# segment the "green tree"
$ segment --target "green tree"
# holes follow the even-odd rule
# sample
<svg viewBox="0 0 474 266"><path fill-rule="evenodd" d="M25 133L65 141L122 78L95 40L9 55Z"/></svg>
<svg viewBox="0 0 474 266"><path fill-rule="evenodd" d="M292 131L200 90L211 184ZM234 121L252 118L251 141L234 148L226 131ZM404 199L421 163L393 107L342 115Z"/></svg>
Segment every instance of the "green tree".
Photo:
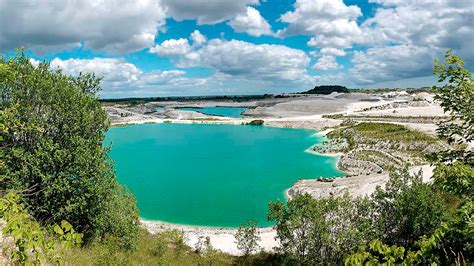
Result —
<svg viewBox="0 0 474 266"><path fill-rule="evenodd" d="M375 214L374 221L379 240L386 244L402 246L408 249L414 246L415 242L423 235L431 235L441 223L444 213L445 208L443 200L437 192L432 189L431 185L422 182L422 178L420 174L411 175L406 168L400 171L392 172L389 179L384 188L378 187L371 197L374 205L374 210Z"/></svg>
<svg viewBox="0 0 474 266"><path fill-rule="evenodd" d="M2 143L3 161L5 168L4 178L1 185L3 189L13 189L19 191L28 191L22 199L28 210L35 219L44 224L59 223L63 220L70 221L73 227L84 235L86 241L96 238L102 238L109 234L122 238L124 248L134 247L138 230L138 213L132 196L117 183L111 160L108 156L108 148L102 146L102 142L109 124L106 112L102 109L96 94L100 89L100 79L91 74L81 74L76 77L66 75L59 69L51 70L49 63L44 62L34 67L27 56L21 50L16 56L8 59L0 58L0 104L3 110L11 110L7 117L5 132ZM9 123L16 120L16 124Z"/></svg>
<svg viewBox="0 0 474 266"><path fill-rule="evenodd" d="M455 162L451 164L445 164L441 163L436 166L434 173L434 185L442 191L450 193L462 198L467 197L474 195L474 168L468 165L464 164L460 162Z"/></svg>
<svg viewBox="0 0 474 266"><path fill-rule="evenodd" d="M444 111L450 115L449 120L439 124L438 133L440 136L446 138L450 144L465 144L474 141L474 81L469 70L464 68L464 61L450 50L446 52L444 63L435 59L434 73L438 78L438 82L446 82L444 86L433 87L436 93L436 98L440 103ZM440 157L442 161L450 161L457 160L473 166L474 162L472 150L466 149L456 149L442 153Z"/></svg>
<svg viewBox="0 0 474 266"><path fill-rule="evenodd" d="M245 256L247 256L257 251L259 247L258 242L260 238L257 231L257 221L248 221L242 224L241 224L238 230L235 235L237 247Z"/></svg>
<svg viewBox="0 0 474 266"><path fill-rule="evenodd" d="M474 81L470 71L464 68L464 61L449 49L446 53L444 62L435 61L434 74L438 76L440 82L447 82L443 87L434 87L437 93L436 97L440 102L445 111L451 115L448 122L440 124L438 132L441 137L447 138L448 142L457 145L454 149L441 153L434 172L434 184L440 191L451 194L459 198L461 202L453 215L438 229L442 236L437 238L430 252L437 255L447 263L459 261L461 257L470 262L474 259L474 205L473 201L474 165L473 149L469 147L474 139Z"/></svg>
<svg viewBox="0 0 474 266"><path fill-rule="evenodd" d="M288 262L309 265L324 263L337 263L342 261L343 255L356 250L359 246L368 242L373 236L370 225L371 207L367 198L359 198L353 199L347 194L342 197L334 197L315 199L308 194L303 194L290 199L286 205L279 201L270 203L267 216L269 220L276 222L277 237L281 244L280 250Z"/></svg>

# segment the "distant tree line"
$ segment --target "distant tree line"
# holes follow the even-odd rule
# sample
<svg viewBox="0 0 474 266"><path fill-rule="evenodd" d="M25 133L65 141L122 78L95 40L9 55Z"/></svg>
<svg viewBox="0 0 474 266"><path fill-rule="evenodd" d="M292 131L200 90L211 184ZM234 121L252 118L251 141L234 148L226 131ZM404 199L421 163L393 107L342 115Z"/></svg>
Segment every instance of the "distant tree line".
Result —
<svg viewBox="0 0 474 266"><path fill-rule="evenodd" d="M198 100L221 101L234 101L239 102L253 100L258 100L270 98L278 98L289 97L284 95L262 94L264 95L227 95L205 96L181 96L159 97L151 97L129 98L120 98L100 99L100 102L107 103L118 103L139 104L156 101L194 101Z"/></svg>
<svg viewBox="0 0 474 266"><path fill-rule="evenodd" d="M348 88L344 86L334 85L323 85L321 86L315 86L314 88L304 92L299 93L302 94L326 94L324 95L330 94L334 92L341 93L348 93L349 91L349 89Z"/></svg>

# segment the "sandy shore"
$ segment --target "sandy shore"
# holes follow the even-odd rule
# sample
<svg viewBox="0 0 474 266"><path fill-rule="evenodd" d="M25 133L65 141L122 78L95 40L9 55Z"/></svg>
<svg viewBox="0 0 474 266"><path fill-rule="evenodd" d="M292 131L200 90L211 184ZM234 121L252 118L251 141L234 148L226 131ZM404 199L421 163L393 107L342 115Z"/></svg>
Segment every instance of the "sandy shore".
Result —
<svg viewBox="0 0 474 266"><path fill-rule="evenodd" d="M443 116L442 111L438 105L432 101L432 96L424 94L412 96L402 93L398 95L371 95L356 93L350 94L336 94L329 96L318 96L302 97L295 99L279 99L274 101L238 103L212 103L206 102L186 103L186 106L220 106L253 107L254 109L244 112L252 117L238 118L229 118L204 115L196 112L179 110L171 108L165 110L166 118L147 114L138 108L131 109L120 105L106 107L107 111L112 115L113 125L153 123L221 124L241 125L256 119L263 119L265 126L277 127L310 129L321 130L316 134L324 136L341 123L343 120L323 118L324 114L356 115L364 118L383 115L386 119L379 119L373 122L387 122L405 125L409 128L433 135L437 127L434 123L401 122L393 121L389 117L402 117ZM308 192L317 198L332 195L338 195L347 192L354 196L362 196L371 194L377 186L382 186L389 178L388 173L375 173L370 175L363 175L339 178L331 182L319 182L315 180L300 180L287 190L287 195L290 197L298 193ZM200 237L209 237L213 247L221 251L234 255L241 255L236 245L234 235L237 229L181 225L155 221L141 220L142 225L152 233L164 230L174 229L183 230L187 245L194 247ZM273 228L260 228L258 231L261 238L259 245L264 251L272 251L279 243L275 240L276 232ZM429 182L433 168L428 165L411 167L410 171L415 172L422 170L424 180ZM308 148L307 152L328 156L341 156L343 153L325 154L319 154ZM184 103L162 103L168 106L182 106ZM125 112L126 116L122 117Z"/></svg>
<svg viewBox="0 0 474 266"><path fill-rule="evenodd" d="M233 255L241 255L241 254L237 247L236 241L234 236L238 229L216 227L194 226L174 224L159 221L141 220L141 224L152 233L174 229L182 231L184 235L186 244L191 247L195 247L200 237L209 237L212 247L226 253ZM275 240L276 232L272 227L267 227L265 228L258 228L258 234L260 237L259 245L261 249L266 251L271 252L278 246L278 242Z"/></svg>

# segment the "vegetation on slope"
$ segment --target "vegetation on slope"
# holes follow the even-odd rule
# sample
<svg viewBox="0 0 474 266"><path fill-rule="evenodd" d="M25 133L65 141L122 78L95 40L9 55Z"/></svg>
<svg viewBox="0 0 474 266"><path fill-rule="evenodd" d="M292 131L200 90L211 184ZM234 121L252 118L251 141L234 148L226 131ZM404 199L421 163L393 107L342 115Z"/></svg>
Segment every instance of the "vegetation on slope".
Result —
<svg viewBox="0 0 474 266"><path fill-rule="evenodd" d="M369 197L352 198L347 194L342 197L332 196L327 198L315 199L308 194L298 195L289 201L286 205L281 202L270 203L268 218L275 221L279 239L282 244L280 251L281 256L290 264L314 265L319 264L339 264L350 254L358 251L360 247L367 245L374 239L378 239L389 245L400 245L407 249L416 247L415 241L424 235L433 233L441 224L441 220L446 209L443 200L431 186L422 182L420 175L410 176L407 171L400 171L393 174L384 189L380 188Z"/></svg>
<svg viewBox="0 0 474 266"><path fill-rule="evenodd" d="M402 167L406 165L415 165L424 163L428 160L430 155L436 152L442 151L447 145L439 139L417 131L407 129L405 126L388 123L364 122L360 123L347 123L343 126L327 134L329 138L328 143L345 141L348 145L339 145L339 150L337 145L333 145L336 151L343 150L346 154L340 159L339 166L345 170L351 172L350 167L355 168L360 168L359 171L363 170L361 166L364 162L368 162L373 166L366 166L368 173L377 169L386 171ZM321 147L315 147L317 150Z"/></svg>
<svg viewBox="0 0 474 266"><path fill-rule="evenodd" d="M112 162L107 154L108 149L102 146L104 135L109 125L107 115L101 107L96 94L100 88L100 79L90 74L82 74L77 77L66 76L60 71L51 71L48 63L42 63L34 67L22 51L10 59L0 58L0 73L1 81L0 101L3 127L1 147L2 163L4 169L0 186L0 190L15 191L22 196L21 202L36 221L46 227L54 223L60 224L63 220L69 222L75 230L84 235L83 242L99 241L110 235L121 238L122 249L130 249L135 247L138 234L138 213L133 196L116 182Z"/></svg>
<svg viewBox="0 0 474 266"><path fill-rule="evenodd" d="M138 241L136 249L127 251L120 248L120 238L109 238L105 241L99 242L95 242L85 247L76 247L65 254L65 264L70 265L212 265L231 265L234 259L232 256L221 253L207 246L203 242L203 248L197 251L187 246L184 242L183 234L179 231L167 231L155 234L148 233L145 229L140 229L139 234Z"/></svg>

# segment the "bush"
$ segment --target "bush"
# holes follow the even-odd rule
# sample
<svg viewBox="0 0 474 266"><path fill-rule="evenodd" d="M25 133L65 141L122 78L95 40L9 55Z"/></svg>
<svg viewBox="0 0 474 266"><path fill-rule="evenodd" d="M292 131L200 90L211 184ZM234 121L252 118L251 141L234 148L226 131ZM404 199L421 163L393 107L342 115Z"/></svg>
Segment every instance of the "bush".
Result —
<svg viewBox="0 0 474 266"><path fill-rule="evenodd" d="M257 119L259 120L253 120L245 124L248 125L259 125L259 126L264 124L264 120L263 120Z"/></svg>
<svg viewBox="0 0 474 266"><path fill-rule="evenodd" d="M112 163L107 153L108 149L102 146L105 131L110 127L106 112L102 109L96 94L100 89L100 79L90 74L81 74L77 77L66 76L59 70L51 71L49 63L41 63L37 66L33 66L23 52L19 52L16 56L7 60L0 58L0 105L3 110L9 110L3 137L2 148L5 177L2 183L2 188L28 192L22 200L33 217L42 224L58 223L64 220L70 221L76 230L83 233L86 242L94 238L103 238L107 234L112 234L122 238L124 242L124 247L132 247L136 237L138 216L132 196L124 191L117 183Z"/></svg>
<svg viewBox="0 0 474 266"><path fill-rule="evenodd" d="M344 254L353 252L361 245L369 242L373 236L370 225L370 203L367 198L361 198L353 199L347 194L340 198L334 197L315 199L308 194L299 195L288 201L287 206L279 201L269 204L268 219L276 222L277 237L281 244L280 250L289 264L296 264L312 265L325 263L329 264L341 262Z"/></svg>
<svg viewBox="0 0 474 266"><path fill-rule="evenodd" d="M407 170L390 173L392 174L384 189L378 188L371 196L374 206L374 211L376 215L374 220L379 240L386 244L402 246L408 249L413 247L416 241L425 235L431 235L440 225L446 210L444 203L440 195L432 189L431 185L422 182L421 175L410 175Z"/></svg>

